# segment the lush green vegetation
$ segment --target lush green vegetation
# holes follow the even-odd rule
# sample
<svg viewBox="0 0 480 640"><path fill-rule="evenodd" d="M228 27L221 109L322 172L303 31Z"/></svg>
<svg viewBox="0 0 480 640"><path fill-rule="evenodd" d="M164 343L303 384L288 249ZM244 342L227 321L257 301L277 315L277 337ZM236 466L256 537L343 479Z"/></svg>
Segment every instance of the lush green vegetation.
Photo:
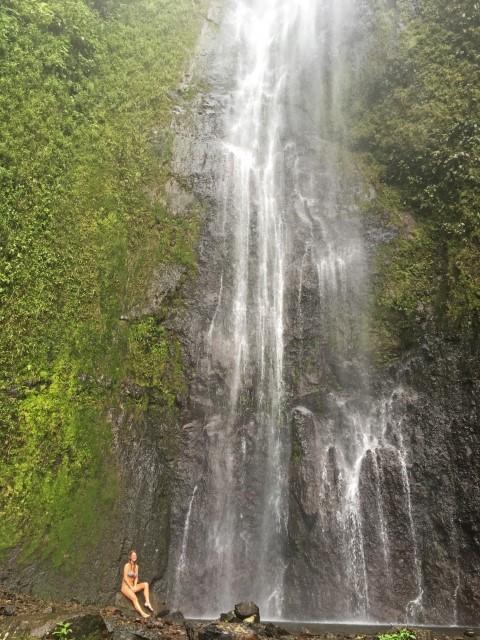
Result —
<svg viewBox="0 0 480 640"><path fill-rule="evenodd" d="M72 634L71 628L72 624L68 622L60 622L56 624L57 629L51 633L52 635L57 636L58 640L65 640L69 638Z"/></svg>
<svg viewBox="0 0 480 640"><path fill-rule="evenodd" d="M200 25L202 4L191 0L4 0L0 7L0 320L0 436L2 443L0 471L1 512L0 553L23 541L23 555L39 550L56 563L81 562L83 548L101 535L98 513L111 513L122 489L110 457L111 428L106 416L118 403L125 385L158 385L168 414L184 384L178 343L163 325L162 318L152 316L125 323L119 318L140 301L155 264L173 262L182 264L187 275L194 267L198 221L195 216L171 216L163 204L162 190L169 173L171 106ZM173 294L168 305L178 304Z"/></svg>
<svg viewBox="0 0 480 640"><path fill-rule="evenodd" d="M396 629L393 629L391 633L380 634L378 637L378 640L415 640L416 636L412 632L406 628L400 628Z"/></svg>
<svg viewBox="0 0 480 640"><path fill-rule="evenodd" d="M362 80L362 93L352 100L352 125L355 149L363 154L364 167L378 192L377 214L388 210L394 213L391 222L402 231L380 257L376 287L377 314L381 321L377 329L389 349L394 349L412 338L415 325L434 317L438 327L458 335L478 335L480 315L480 4L471 0L421 0L417 3L402 1L388 12L382 7L368 60L366 75Z"/></svg>

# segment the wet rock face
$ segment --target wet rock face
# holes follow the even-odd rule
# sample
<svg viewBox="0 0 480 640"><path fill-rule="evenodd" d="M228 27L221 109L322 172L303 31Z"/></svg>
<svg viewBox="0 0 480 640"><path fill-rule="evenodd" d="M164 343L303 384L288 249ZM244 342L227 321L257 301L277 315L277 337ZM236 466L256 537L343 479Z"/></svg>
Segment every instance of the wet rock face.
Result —
<svg viewBox="0 0 480 640"><path fill-rule="evenodd" d="M478 510L480 505L479 466L480 445L478 347L470 348L447 341L431 329L418 338L422 346L376 383L377 394L391 394L385 422L383 444L367 450L361 462L358 478L358 498L362 545L355 550L365 557L365 580L368 590L369 612L378 620L412 620L450 624L473 624L479 608L480 582L478 578L479 542ZM293 450L290 466L290 565L287 573L288 589L286 597L291 611L315 612L320 619L326 611L338 616L347 606L356 607L355 594L340 590L351 581L340 552L348 518L336 521L343 481L333 449L323 457L323 482L315 484L315 468L318 463L318 434L326 431L326 426L311 410L301 407L293 410L291 419ZM335 607L335 600L340 598L343 605Z"/></svg>
<svg viewBox="0 0 480 640"><path fill-rule="evenodd" d="M412 500L419 533L419 544L425 589L425 607L429 618L449 622L455 619L464 624L472 624L477 619L480 605L480 587L479 570L480 556L478 515L480 503L479 473L480 435L478 431L480 378L478 369L479 347L457 344L427 329L421 339L421 346L407 362L399 375L416 391L416 397L406 408L406 446L410 452L410 472L412 479Z"/></svg>
<svg viewBox="0 0 480 640"><path fill-rule="evenodd" d="M248 148L222 141L230 111L234 109L230 63L239 52L230 50L221 67L219 50L229 47L217 37L214 61L208 75L213 94L197 97L195 115L177 134L173 174L177 183L188 184L197 198L206 202L205 225L199 248L199 276L190 293L186 321L182 328L193 373L185 409L181 451L174 491L171 564L166 582L172 597L195 616L223 608L234 598L254 596L270 616L279 617L288 544L295 536L287 532L288 480L291 443L288 415L293 406L303 406L314 414L314 431L323 423L328 431L324 444L332 435L332 427L321 411L328 386L359 378L351 370L359 371L359 348L347 361L345 334L362 340L363 328L336 309L362 306L364 256L360 244L358 219L350 214L361 183L353 170L346 179L337 173L340 149L320 136L293 96L299 85L299 76L290 73L284 117L277 132L267 128L269 119L265 116L265 132L247 144L259 144L258 165L247 169L251 177L242 179ZM308 496L311 503L322 481L317 458L319 444L310 450L309 470L293 489ZM271 135L277 183L272 191L262 195L264 174L269 172L263 138ZM280 232L264 208L273 199L284 227ZM339 482L338 452L333 447L329 453L332 476ZM317 93L308 91L299 100L316 105ZM347 283L342 265L351 260L351 281ZM210 602L195 586L208 585ZM323 505L313 506L311 527ZM340 287L344 289L338 305L334 293ZM250 126L244 121L230 133ZM303 69L303 81L314 70ZM332 337L341 343L339 356ZM273 121L277 109L268 104ZM341 183L344 191L341 199L336 191ZM245 203L245 190L250 192L251 202ZM247 244L249 255L238 255ZM241 120L243 105L235 105ZM330 566L338 564L333 553ZM339 611L342 604L332 595ZM307 596L297 589L299 599ZM338 256L331 248L338 244ZM316 611L315 602L307 611Z"/></svg>
<svg viewBox="0 0 480 640"><path fill-rule="evenodd" d="M395 451L387 448L380 448L375 453L369 452L364 459L360 473L360 490L362 498L362 525L366 571L372 614L380 620L387 610L396 620L404 617L410 604L419 594L420 559L416 544L414 524L411 519L411 509L409 491L409 485L405 482L403 465Z"/></svg>
<svg viewBox="0 0 480 640"><path fill-rule="evenodd" d="M112 426L114 457L118 465L122 503L112 501L112 512L95 514L100 530L109 532L95 542L95 552L93 562L85 562L79 567L62 575L39 568L36 564L18 567L14 553L0 568L0 582L22 592L62 596L74 594L78 601L100 603L111 602L120 586L123 567L133 546L139 553L140 577L150 582L164 571L167 559L170 495L169 480L171 476L175 451L174 424L171 417L158 397L159 390L144 387L137 389L131 386L125 388L121 408L110 412L109 418ZM148 410L139 418L132 398L148 402ZM96 577L92 585L92 572Z"/></svg>
<svg viewBox="0 0 480 640"><path fill-rule="evenodd" d="M135 306L129 311L127 315L121 318L125 320L135 320L152 315L158 315L162 310L162 303L167 295L178 288L180 280L186 269L183 265L167 264L157 266L157 267L152 277L143 303Z"/></svg>
<svg viewBox="0 0 480 640"><path fill-rule="evenodd" d="M188 615L216 613L240 598L260 597L252 591L252 582L265 602L278 597L280 616L299 619L373 619L403 622L472 623L479 606L478 564L479 550L475 513L479 506L478 374L474 357L460 345L448 344L431 330L418 338L421 349L387 371L377 372L369 361L367 292L370 259L390 233L370 222L364 229L355 207L364 192L361 179L337 146L312 133L310 122L298 104L316 102L304 88L288 108L288 123L277 134L287 140L290 125L298 137L282 149L281 202L293 218L286 221L282 324L283 406L279 420L278 493L266 494L266 486L275 486L268 474L270 442L264 430L268 402L262 405L258 361L244 359L240 373L242 393L235 397L232 357L236 338L223 304L240 285L233 267L235 197L219 190L219 181L236 168L222 143L233 81L220 30L210 32L210 44L217 53L213 58L202 52L212 92L197 95L190 118L178 122L172 180L187 187L205 206L204 228L199 247L199 268L196 282L189 287L186 317L178 319L191 370L189 392L183 406L182 441L174 484L169 567L164 581L158 583ZM285 505L268 546L261 547L264 519L271 516L269 505L277 500ZM252 229L242 240L252 248L252 265L258 256L258 199L252 199ZM262 315L255 296L259 270L251 266L248 317ZM272 592L263 591L257 578L263 572ZM281 580L272 580L271 566L282 566ZM170 188L169 199L175 198L176 188ZM184 193L178 192L179 202L186 202Z"/></svg>

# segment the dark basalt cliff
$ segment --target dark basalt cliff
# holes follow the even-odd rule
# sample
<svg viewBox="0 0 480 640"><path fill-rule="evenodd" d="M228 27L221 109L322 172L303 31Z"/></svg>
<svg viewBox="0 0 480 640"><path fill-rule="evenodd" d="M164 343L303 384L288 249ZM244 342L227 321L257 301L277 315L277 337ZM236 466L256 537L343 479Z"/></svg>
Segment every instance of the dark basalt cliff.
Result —
<svg viewBox="0 0 480 640"><path fill-rule="evenodd" d="M360 490L365 559L372 615L377 619L404 620L410 602L410 616L420 621L453 624L474 624L480 591L478 577L479 437L478 392L479 386L478 351L453 342L426 325L413 354L405 354L403 362L390 367L375 389L382 394L386 386L393 390L389 399L390 409L386 426L388 441L406 451L404 470L393 447L379 448L364 459L360 473ZM317 498L320 488L312 486L313 470L317 462L314 433L320 422L309 410L293 410L292 429L299 453L291 463L291 552L293 557L292 584L299 594L318 592L325 603L340 617L343 609L335 603L342 581L338 558L338 546L342 531L332 530L336 504L329 504L330 511L320 511ZM333 449L329 454L324 479L334 488L340 481ZM315 606L300 595L292 599L292 612L305 607L309 613ZM408 496L405 491L403 473L408 473L409 483ZM382 537L387 535L387 556ZM323 534L320 540L316 532L320 526ZM421 603L414 602L421 593Z"/></svg>
<svg viewBox="0 0 480 640"><path fill-rule="evenodd" d="M223 601L222 584L239 598L262 598L262 577L274 575L279 557L284 568L283 583L271 586L282 591L281 616L300 619L363 619L473 625L479 605L477 517L479 504L478 431L478 349L469 338L455 339L437 329L432 313L421 312L408 340L389 364L374 364L369 328L374 312L363 296L377 293L367 282L380 253L385 252L404 233L390 223L390 213L380 204L355 156L313 132L301 102L312 104L314 91L306 84L288 110L289 125L297 133L295 153L286 144L283 159L284 173L278 196L288 211L298 211L297 193L327 216L332 202L349 216L339 219L331 238L341 245L347 235L357 232L365 251L344 290L319 290L319 271L314 252L300 223L288 230L288 270L284 286L284 334L285 410L280 443L287 453L277 474L288 501L288 520L277 528L264 566L258 559L256 548L261 531L269 443L259 431L258 377L253 363L244 373L245 384L237 414L236 431L228 445L223 442L226 430L225 412L231 393L231 370L228 353L213 361L208 347L213 327L222 313L221 300L232 294L233 224L220 222L219 213L225 206L225 192L218 186L230 169L223 145L226 117L235 84L228 44L222 38L220 10L211 15L210 30L200 69L210 88L199 95L193 109L178 125L173 178L205 204L205 221L199 248L199 274L187 293L187 313L181 325L191 373L188 395L184 402L180 453L174 485L170 553L166 576L157 585L190 614L215 611ZM215 567L212 552L224 523L239 518L227 565ZM224 504L211 467L216 466L228 486L228 461L215 457L217 449L232 458L234 482ZM360 41L369 29L368 19L356 32ZM360 213L382 209L380 217ZM326 239L318 237L318 249Z"/></svg>

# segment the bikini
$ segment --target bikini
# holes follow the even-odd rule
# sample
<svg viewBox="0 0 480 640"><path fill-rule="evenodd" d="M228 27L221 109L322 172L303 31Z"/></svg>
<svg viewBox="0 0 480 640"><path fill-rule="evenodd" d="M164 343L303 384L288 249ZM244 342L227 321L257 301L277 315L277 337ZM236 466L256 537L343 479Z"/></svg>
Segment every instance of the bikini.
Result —
<svg viewBox="0 0 480 640"><path fill-rule="evenodd" d="M134 571L130 571L127 575L127 577L135 579L134 578L136 577L136 573ZM153 613L153 609L149 603L145 603L145 607L146 607L152 611Z"/></svg>

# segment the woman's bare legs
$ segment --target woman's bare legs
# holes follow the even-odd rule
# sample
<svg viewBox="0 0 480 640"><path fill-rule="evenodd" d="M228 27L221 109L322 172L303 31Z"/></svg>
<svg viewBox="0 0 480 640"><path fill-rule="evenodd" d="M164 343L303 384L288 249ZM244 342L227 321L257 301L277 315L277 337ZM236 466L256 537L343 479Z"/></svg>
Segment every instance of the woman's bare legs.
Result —
<svg viewBox="0 0 480 640"><path fill-rule="evenodd" d="M149 618L150 616L143 611L140 606L137 596L133 593L131 589L124 584L123 584L121 588L121 592L128 598L131 600L137 612L144 618ZM136 591L140 590L139 587L141 585L137 585L134 589L136 593ZM147 587L148 589L148 584Z"/></svg>
<svg viewBox="0 0 480 640"><path fill-rule="evenodd" d="M135 592L139 591L144 590L145 607L149 609L153 612L153 609L150 602L149 591L149 584L146 582L142 582L144 583L137 584L135 588Z"/></svg>

